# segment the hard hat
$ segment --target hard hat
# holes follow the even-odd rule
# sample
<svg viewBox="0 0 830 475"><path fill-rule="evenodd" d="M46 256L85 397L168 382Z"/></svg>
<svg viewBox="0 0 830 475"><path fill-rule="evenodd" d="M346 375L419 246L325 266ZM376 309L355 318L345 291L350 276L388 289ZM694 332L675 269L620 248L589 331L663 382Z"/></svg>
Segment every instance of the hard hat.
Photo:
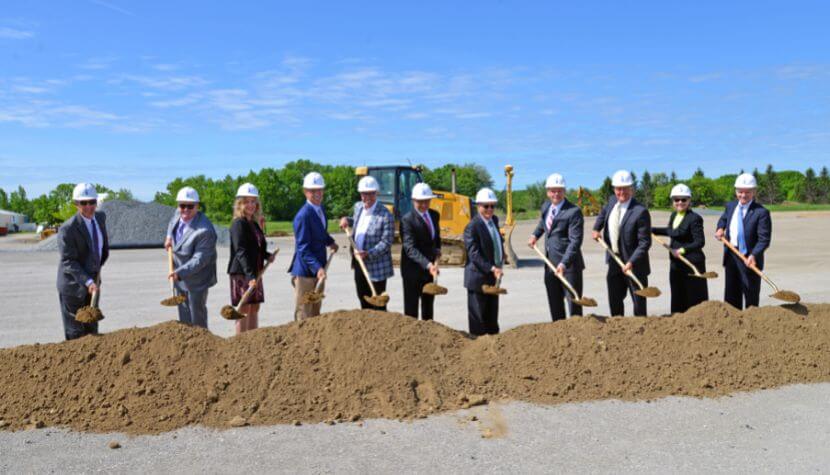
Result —
<svg viewBox="0 0 830 475"><path fill-rule="evenodd" d="M620 170L615 172L612 178L612 187L626 187L633 186L633 178L630 172L626 170Z"/></svg>
<svg viewBox="0 0 830 475"><path fill-rule="evenodd" d="M358 192L363 193L379 192L379 186L377 181L374 177L370 176L365 176L361 178L358 184Z"/></svg>
<svg viewBox="0 0 830 475"><path fill-rule="evenodd" d="M416 183L413 188L411 195L411 199L416 200L428 200L436 197L433 193L430 186L425 183Z"/></svg>
<svg viewBox="0 0 830 475"><path fill-rule="evenodd" d="M498 202L498 198L493 190L489 188L482 188L477 192L476 197L476 204L494 204Z"/></svg>
<svg viewBox="0 0 830 475"><path fill-rule="evenodd" d="M250 183L243 183L238 189L236 194L236 198L247 197L254 197L259 198L259 193L257 187Z"/></svg>
<svg viewBox="0 0 830 475"><path fill-rule="evenodd" d="M734 187L744 189L753 189L757 187L757 181L754 175L748 173L744 173L739 175L736 179Z"/></svg>
<svg viewBox="0 0 830 475"><path fill-rule="evenodd" d="M186 186L179 190L177 194L176 201L179 202L186 202L199 203L200 201L198 192L192 187Z"/></svg>
<svg viewBox="0 0 830 475"><path fill-rule="evenodd" d="M687 185L683 184L677 184L672 188L670 193L670 197L684 197L691 198L692 195L691 190Z"/></svg>
<svg viewBox="0 0 830 475"><path fill-rule="evenodd" d="M86 183L79 183L74 187L72 196L73 201L90 200L94 199L98 199L98 194L95 188L92 184Z"/></svg>
<svg viewBox="0 0 830 475"><path fill-rule="evenodd" d="M325 183L323 177L320 173L316 172L310 172L304 177L303 184L303 188L310 190L325 189Z"/></svg>
<svg viewBox="0 0 830 475"><path fill-rule="evenodd" d="M566 188L566 183L564 178L561 174L555 173L548 176L545 183L545 188Z"/></svg>

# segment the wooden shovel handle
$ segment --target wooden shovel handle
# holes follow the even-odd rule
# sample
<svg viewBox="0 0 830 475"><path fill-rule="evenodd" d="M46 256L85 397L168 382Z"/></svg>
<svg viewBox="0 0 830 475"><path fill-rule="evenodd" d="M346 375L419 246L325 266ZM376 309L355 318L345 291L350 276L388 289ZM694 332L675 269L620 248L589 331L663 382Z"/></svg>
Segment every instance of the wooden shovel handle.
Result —
<svg viewBox="0 0 830 475"><path fill-rule="evenodd" d="M372 293L373 298L377 296L377 293L374 286L372 282L368 271L362 258L359 254L353 253L354 256L358 262L369 285ZM350 227L346 226L345 230L354 251L357 251L357 247L355 242L352 236Z"/></svg>
<svg viewBox="0 0 830 475"><path fill-rule="evenodd" d="M534 245L533 248L536 252L545 262L550 269L559 280L563 283L573 296L573 297L577 299L581 298L575 290L567 280L556 272L556 268L554 264L549 260L545 254L540 251L536 245Z"/></svg>
<svg viewBox="0 0 830 475"><path fill-rule="evenodd" d="M332 260L334 255L337 251L335 250L330 253L324 266L324 269L327 271ZM315 292L319 293L322 285L325 280L325 278L323 279L318 279L318 280L315 286Z"/></svg>
<svg viewBox="0 0 830 475"><path fill-rule="evenodd" d="M625 264L613 251L605 242L602 238L596 240L607 252L617 263L621 269L624 269ZM640 290L644 289L643 285L633 272L629 271L624 273L636 283Z"/></svg>
<svg viewBox="0 0 830 475"><path fill-rule="evenodd" d="M248 299L253 292L256 288L256 285L249 285L248 289L244 292L238 304L234 309L238 312L241 307L246 304ZM257 279L261 278L270 264L270 261L265 263L261 272L258 274Z"/></svg>
<svg viewBox="0 0 830 475"><path fill-rule="evenodd" d="M733 245L732 245L730 241L724 236L720 238L721 242L737 256L741 258L741 262L746 265L744 260L745 256ZM765 280L767 280L763 272L755 266L746 266L748 267Z"/></svg>
<svg viewBox="0 0 830 475"><path fill-rule="evenodd" d="M686 258L678 252L675 256L676 257L690 268L691 268L696 275L700 275L700 273L696 266L692 263ZM652 233L652 238L668 250L674 255L673 250L666 242L661 239L656 235Z"/></svg>

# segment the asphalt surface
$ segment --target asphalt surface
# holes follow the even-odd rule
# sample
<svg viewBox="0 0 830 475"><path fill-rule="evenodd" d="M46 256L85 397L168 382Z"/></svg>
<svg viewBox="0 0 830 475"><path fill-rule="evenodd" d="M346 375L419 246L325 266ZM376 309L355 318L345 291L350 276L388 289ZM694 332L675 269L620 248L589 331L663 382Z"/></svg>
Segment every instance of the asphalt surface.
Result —
<svg viewBox="0 0 830 475"><path fill-rule="evenodd" d="M12 433L0 431L0 472L262 472L560 472L827 472L830 462L830 384L787 387L714 400L672 398L650 402L605 401L548 407L512 402L410 422L371 420L362 424L257 427L218 431L192 427L158 436L130 438L119 434L79 434L53 428ZM51 252L9 252L24 248L13 240L0 240L0 347L62 341L62 333L55 283L58 254ZM101 304L106 318L101 324L101 332L136 326L147 326L176 318L175 310L158 305L167 294L165 253L152 250L114 251L104 270ZM830 302L830 253L821 237L830 233L829 213L774 213L774 233L766 270L781 288L798 291L805 302ZM522 267L507 270L504 283L510 294L501 298L500 320L503 330L522 324L548 321L541 264L524 244L534 223L520 223L513 236ZM274 240L281 250L277 263L265 277L266 301L261 312L260 326L277 325L292 321L292 291L286 271L294 247L291 238ZM440 282L451 290L436 302L436 320L456 329L466 330L466 296L462 286L462 269L443 269ZM344 251L332 265L323 311L356 308L353 278ZM598 300L597 314L608 314L604 279L606 266L600 247L586 238L583 250L586 259L585 294ZM210 329L223 337L233 335L233 323L222 320L217 311L228 301L227 248L219 248L219 284L210 291ZM664 295L649 302L650 314L669 313L668 254L655 246L651 251L652 269L651 284L662 289ZM722 274L720 246L708 234L706 251L708 268ZM398 274L389 283L390 311L402 310L402 285ZM710 281L710 298L722 297L723 277ZM667 220L667 213L655 213L654 222L662 226ZM707 229L714 229L715 216L705 216ZM114 439L124 447L113 451L106 446ZM763 291L761 305L776 304ZM474 412L481 422L465 421ZM493 438L481 438L489 430Z"/></svg>

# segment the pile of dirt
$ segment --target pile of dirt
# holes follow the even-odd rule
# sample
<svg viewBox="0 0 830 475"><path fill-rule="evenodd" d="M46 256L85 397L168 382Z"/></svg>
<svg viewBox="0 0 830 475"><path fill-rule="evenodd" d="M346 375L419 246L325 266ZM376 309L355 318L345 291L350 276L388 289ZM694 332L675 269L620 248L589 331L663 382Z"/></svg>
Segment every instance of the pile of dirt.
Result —
<svg viewBox="0 0 830 475"><path fill-rule="evenodd" d="M353 421L365 418L415 418L501 399L551 403L611 398L631 400L676 395L709 397L794 383L830 381L830 305L767 307L740 312L722 303L708 302L674 317L614 318L585 317L560 322L522 326L500 335L474 339L437 323L417 321L401 315L368 311L336 312L303 322L261 329L228 339L173 322L56 344L25 346L0 350L0 427L15 429L43 426L67 426L76 430L100 432L157 433L193 424L221 427L282 423Z"/></svg>

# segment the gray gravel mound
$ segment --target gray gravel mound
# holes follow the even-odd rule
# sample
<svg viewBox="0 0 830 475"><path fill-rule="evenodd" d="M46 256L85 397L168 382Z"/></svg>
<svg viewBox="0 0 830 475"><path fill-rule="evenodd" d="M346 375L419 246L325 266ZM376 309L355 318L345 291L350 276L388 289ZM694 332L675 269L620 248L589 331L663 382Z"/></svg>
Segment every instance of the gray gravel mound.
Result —
<svg viewBox="0 0 830 475"><path fill-rule="evenodd" d="M154 202L147 203L136 201L111 200L103 202L99 209L107 214L107 229L110 247L114 249L123 248L136 248L163 247L167 226L175 211L175 208ZM217 244L223 246L229 246L229 230L225 227L214 225L217 235ZM37 244L36 250L57 250L57 238L53 236Z"/></svg>

